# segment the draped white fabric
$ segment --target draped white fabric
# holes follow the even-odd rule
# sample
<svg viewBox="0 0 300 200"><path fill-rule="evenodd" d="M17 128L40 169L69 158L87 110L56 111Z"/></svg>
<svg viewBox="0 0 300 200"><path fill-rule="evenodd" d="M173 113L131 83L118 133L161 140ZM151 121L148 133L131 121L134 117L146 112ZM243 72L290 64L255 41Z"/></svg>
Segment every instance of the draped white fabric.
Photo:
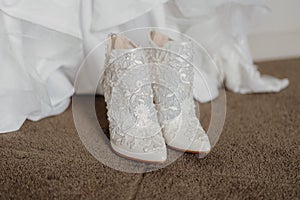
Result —
<svg viewBox="0 0 300 200"><path fill-rule="evenodd" d="M97 45L105 39L108 33L124 31L133 28L149 26L159 26L173 28L189 35L201 43L213 54L213 59L217 62L222 75L204 65L200 65L208 83L212 96L208 95L203 82L199 77L195 77L194 92L195 98L202 102L209 101L217 96L220 83L224 81L227 88L235 92L243 93L260 92L277 92L289 85L287 79L281 80L268 76L261 76L254 66L247 45L247 34L256 18L267 11L264 3L259 0L188 0L145 0L103 1L93 0L0 0L0 133L18 130L27 118L36 121L48 116L60 114L69 106L70 98L74 92L74 79L79 66L84 58ZM104 59L104 49L99 49L96 57L90 60L92 66L102 68ZM85 86L81 87L79 93L88 93L92 92L89 74L86 74ZM93 73L92 69L89 73Z"/></svg>

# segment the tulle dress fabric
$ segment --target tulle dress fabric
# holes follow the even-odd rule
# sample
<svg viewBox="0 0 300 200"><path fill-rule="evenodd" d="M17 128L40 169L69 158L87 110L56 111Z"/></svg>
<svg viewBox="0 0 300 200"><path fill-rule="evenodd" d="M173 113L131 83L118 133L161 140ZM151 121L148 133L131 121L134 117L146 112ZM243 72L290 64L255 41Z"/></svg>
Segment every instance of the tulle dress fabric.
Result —
<svg viewBox="0 0 300 200"><path fill-rule="evenodd" d="M253 64L252 58L247 47L247 33L260 14L264 14L267 10L264 2L257 0L213 0L209 1L201 0L142 0L129 0L125 1L113 0L94 1L90 0L38 0L2 0L0 6L0 133L4 133L18 130L26 119L36 121L46 117L62 113L69 106L70 98L74 93L74 82L77 71L84 58L101 42L105 39L110 32L119 32L138 27L157 26L172 28L187 34L194 38L210 51L218 65L218 69L212 69L201 62L200 68L209 86L210 96L206 90L202 79L195 77L194 90L194 97L201 102L207 102L217 97L220 84L224 82L227 88L235 92L245 93L256 92L277 92L289 85L287 79L281 80L268 76L261 76ZM91 59L89 65L102 69L104 60L104 49L99 49L96 56ZM93 92L88 72L83 80L84 84L77 93L89 93Z"/></svg>

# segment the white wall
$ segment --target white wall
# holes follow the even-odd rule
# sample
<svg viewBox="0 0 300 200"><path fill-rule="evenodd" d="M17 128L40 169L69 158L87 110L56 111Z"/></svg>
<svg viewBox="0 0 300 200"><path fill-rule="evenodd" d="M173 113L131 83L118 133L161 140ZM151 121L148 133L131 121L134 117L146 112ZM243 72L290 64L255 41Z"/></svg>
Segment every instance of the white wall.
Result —
<svg viewBox="0 0 300 200"><path fill-rule="evenodd" d="M271 9L271 13L267 15L265 19L263 19L259 25L254 29L249 38L250 46L253 56L256 61L279 59L296 57L300 57L300 0L267 0L268 5Z"/></svg>

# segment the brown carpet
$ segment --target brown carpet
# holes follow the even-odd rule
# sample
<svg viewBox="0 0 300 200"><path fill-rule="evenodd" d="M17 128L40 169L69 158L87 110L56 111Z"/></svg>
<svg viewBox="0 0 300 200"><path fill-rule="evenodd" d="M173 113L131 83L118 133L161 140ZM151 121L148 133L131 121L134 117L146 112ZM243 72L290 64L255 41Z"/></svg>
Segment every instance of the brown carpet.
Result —
<svg viewBox="0 0 300 200"><path fill-rule="evenodd" d="M290 87L278 94L263 94L243 95L227 92L227 115L224 129L219 141L209 156L201 161L192 155L186 154L172 164L165 168L154 172L142 174L130 174L113 170L97 161L83 146L76 132L70 107L66 112L59 116L46 119L39 122L26 122L19 132L0 135L0 199L7 199L11 198L20 199L36 198L41 199L55 198L64 199L94 198L99 199L300 199L300 59L259 63L261 72L280 77L287 77L290 81ZM208 113L201 114L206 128L209 121L209 104L205 104L203 110ZM96 106L98 111L104 110L103 98L97 98ZM100 117L101 123L107 126L107 122Z"/></svg>

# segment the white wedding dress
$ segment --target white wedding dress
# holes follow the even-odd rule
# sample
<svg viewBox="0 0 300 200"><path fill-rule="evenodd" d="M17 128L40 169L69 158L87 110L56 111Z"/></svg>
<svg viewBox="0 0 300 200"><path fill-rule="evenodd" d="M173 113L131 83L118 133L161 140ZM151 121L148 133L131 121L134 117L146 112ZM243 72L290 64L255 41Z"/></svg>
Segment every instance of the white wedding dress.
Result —
<svg viewBox="0 0 300 200"><path fill-rule="evenodd" d="M259 16L267 11L264 2L257 0L165 0L123 0L62 0L0 0L0 133L4 133L18 130L26 119L35 121L50 116L62 113L68 106L70 102L70 97L75 93L74 82L77 71L84 58L100 43L106 38L108 33L125 31L132 28L156 26L172 28L190 36L202 44L212 55L219 68L220 74L203 66L203 71L210 90L209 96L202 81L196 77L194 87L194 97L201 102L207 102L217 97L220 84L224 82L227 88L237 93L266 92L277 92L288 86L288 79L281 80L268 76L261 76L253 64L252 58L247 47L247 36L249 29ZM93 86L90 77L94 70L90 70L83 78L84 85L77 89L76 93L93 93ZM89 60L89 65L99 68L103 67L104 57L104 49L99 49L96 56Z"/></svg>

